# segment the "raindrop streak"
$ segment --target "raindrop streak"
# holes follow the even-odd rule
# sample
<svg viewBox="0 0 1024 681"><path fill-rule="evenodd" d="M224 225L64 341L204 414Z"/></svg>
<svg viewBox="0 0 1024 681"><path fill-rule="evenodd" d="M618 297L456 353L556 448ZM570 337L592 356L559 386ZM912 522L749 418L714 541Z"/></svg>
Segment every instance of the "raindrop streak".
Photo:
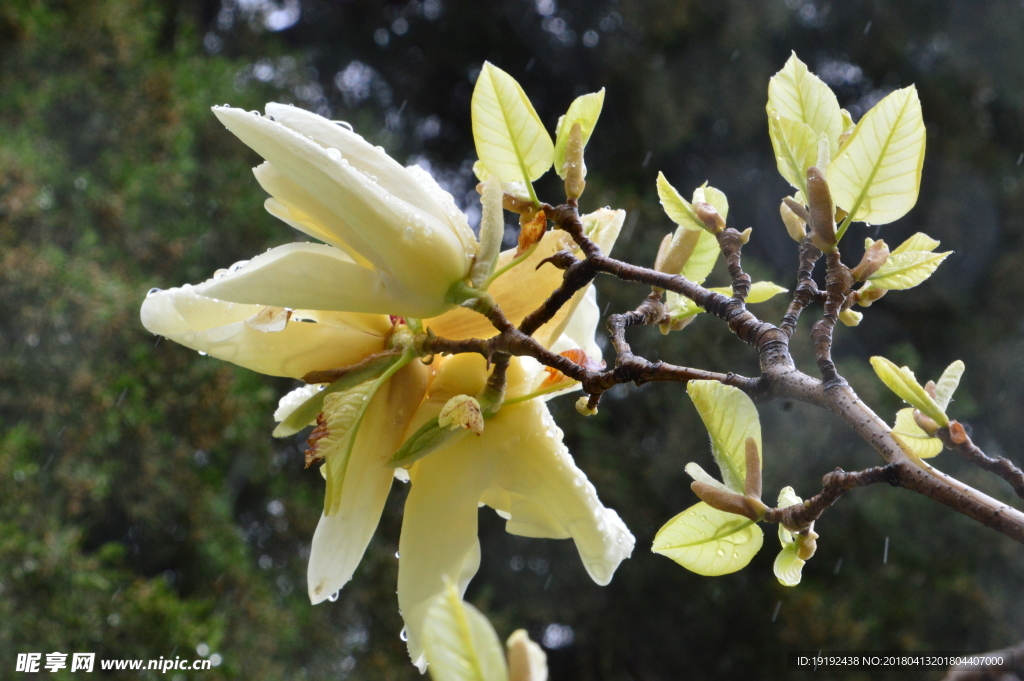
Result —
<svg viewBox="0 0 1024 681"><path fill-rule="evenodd" d="M336 602L339 598L340 595L340 591L335 592L329 596L327 600L331 602Z"/></svg>
<svg viewBox="0 0 1024 681"><path fill-rule="evenodd" d="M843 562L843 558L839 557L837 560L833 571L834 575L838 575L841 569Z"/></svg>
<svg viewBox="0 0 1024 681"><path fill-rule="evenodd" d="M873 23L870 19L866 24L863 30L863 35L867 35L870 31Z"/></svg>
<svg viewBox="0 0 1024 681"><path fill-rule="evenodd" d="M652 151L648 151L645 156L641 166L642 169L646 169L652 158Z"/></svg>
<svg viewBox="0 0 1024 681"><path fill-rule="evenodd" d="M1024 152L1022 152L1018 157L1016 164L1017 166L1021 166L1024 162Z"/></svg>
<svg viewBox="0 0 1024 681"><path fill-rule="evenodd" d="M771 617L771 621L773 624L776 620L781 608L782 602L780 599L776 604Z"/></svg>
<svg viewBox="0 0 1024 681"><path fill-rule="evenodd" d="M883 558L883 564L887 564L889 548L889 538L888 535L885 539Z"/></svg>

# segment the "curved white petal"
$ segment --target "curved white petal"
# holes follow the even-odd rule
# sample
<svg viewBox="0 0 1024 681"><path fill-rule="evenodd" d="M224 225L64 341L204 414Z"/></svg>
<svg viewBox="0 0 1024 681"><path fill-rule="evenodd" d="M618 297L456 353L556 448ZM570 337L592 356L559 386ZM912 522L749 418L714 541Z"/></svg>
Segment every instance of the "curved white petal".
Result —
<svg viewBox="0 0 1024 681"><path fill-rule="evenodd" d="M469 225L465 214L458 208L452 195L438 184L436 180L429 172L417 165L412 165L405 169L410 178L439 205L444 215L466 248L475 255L478 245L477 239Z"/></svg>
<svg viewBox="0 0 1024 681"><path fill-rule="evenodd" d="M308 136L315 142L326 149L335 148L358 170L376 178L376 183L390 194L430 214L441 222L450 222L451 215L442 202L440 197L427 189L419 179L411 177L409 171L387 154L382 148L374 146L346 126L338 124L314 113L286 104L268 103L265 108L267 114L278 122L304 136Z"/></svg>
<svg viewBox="0 0 1024 681"><path fill-rule="evenodd" d="M442 298L451 284L465 276L471 263L472 253L468 253L459 236L446 221L442 221L423 209L388 192L369 174L358 169L336 148L327 149L311 139L272 119L229 107L215 107L214 112L227 128L295 183L304 188L328 209L344 219L387 264L388 273L411 291L415 287L434 297ZM348 238L344 241L355 247Z"/></svg>
<svg viewBox="0 0 1024 681"><path fill-rule="evenodd" d="M313 537L307 575L309 597L313 604L320 603L341 589L352 577L378 524L394 474L387 462L401 443L411 416L424 395L429 369L414 361L402 369L378 391L367 410L350 457L341 494L340 508L330 516L322 516Z"/></svg>
<svg viewBox="0 0 1024 681"><path fill-rule="evenodd" d="M293 308L402 315L420 318L444 309L443 296L427 291L406 290L385 273L356 265L339 249L326 245L307 243L293 243L271 249L233 271L195 286L196 292L209 297L238 303L270 305Z"/></svg>
<svg viewBox="0 0 1024 681"><path fill-rule="evenodd" d="M141 308L141 321L149 331L190 348L264 374L299 378L311 371L346 366L383 349L385 338L391 327L388 317L381 315L343 314L296 310L280 331L264 331L250 321L264 310L263 306L223 302L199 294L195 286L187 286L155 292L147 297ZM309 322L295 321L299 318L313 320Z"/></svg>

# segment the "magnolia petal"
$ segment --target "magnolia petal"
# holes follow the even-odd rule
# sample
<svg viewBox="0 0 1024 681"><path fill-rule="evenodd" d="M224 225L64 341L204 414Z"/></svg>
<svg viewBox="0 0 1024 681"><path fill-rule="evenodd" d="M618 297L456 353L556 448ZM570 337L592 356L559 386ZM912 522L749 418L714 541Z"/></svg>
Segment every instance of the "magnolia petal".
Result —
<svg viewBox="0 0 1024 681"><path fill-rule="evenodd" d="M400 444L408 423L425 391L429 370L418 362L412 362L401 370L377 392L366 412L348 463L338 510L330 516L322 515L313 538L308 568L308 591L311 602L316 605L339 591L352 577L378 524L394 474L386 462Z"/></svg>
<svg viewBox="0 0 1024 681"><path fill-rule="evenodd" d="M273 120L230 107L216 107L213 111L227 128L268 161L279 171L314 196L328 209L344 219L388 265L389 272L415 290L440 288L432 295L443 297L451 283L465 277L473 253L467 253L458 235L446 221L442 221L420 207L391 194L368 173L364 173L346 159L337 148L326 149L313 140Z"/></svg>
<svg viewBox="0 0 1024 681"><path fill-rule="evenodd" d="M462 457L448 455L460 447L456 446L432 454L416 463L410 470L411 488L406 501L399 547L398 600L406 628L408 649L413 662L419 666L424 664L421 632L427 610L433 599L445 589L445 577L459 581L461 595L479 566L478 515L478 501L483 490L487 485L488 473L485 467L468 462Z"/></svg>
<svg viewBox="0 0 1024 681"><path fill-rule="evenodd" d="M377 178L376 183L390 194L429 213L442 222L448 222L449 214L419 182L412 181L406 169L391 157L380 147L376 147L347 127L336 123L314 113L287 104L267 103L265 112L280 123L301 135L307 136L326 149L334 148L339 150L344 158L356 169Z"/></svg>
<svg viewBox="0 0 1024 681"><path fill-rule="evenodd" d="M531 400L502 410L488 422L485 435L491 441L479 442L494 466L497 484L513 495L519 495L546 511L574 540L588 573L597 584L604 585L609 582L621 561L631 555L635 540L616 512L603 506L598 498L594 487L576 465L562 441L562 434L543 401ZM510 529L515 529L516 507L514 496Z"/></svg>
<svg viewBox="0 0 1024 681"><path fill-rule="evenodd" d="M549 264L538 266L546 258L563 249L574 250L574 245L570 236L564 232L552 230L545 234L532 254L510 270L494 280L488 290L511 322L518 325L527 314L544 302L551 292L561 284L563 272ZM455 308L440 316L425 320L425 326L432 329L438 336L455 340L470 338L488 338L497 334L497 330L483 315L465 308ZM500 254L496 268L501 268L513 260L516 249L509 249Z"/></svg>
<svg viewBox="0 0 1024 681"><path fill-rule="evenodd" d="M348 254L354 262L365 267L386 268L386 262L345 219L327 208L304 188L290 179L267 161L252 170L261 187L271 196L264 204L267 211L296 229L324 242L339 248Z"/></svg>
<svg viewBox="0 0 1024 681"><path fill-rule="evenodd" d="M444 296L419 295L403 288L389 276L381 272L355 265L341 250L328 246L309 243L293 243L277 247L255 258L236 270L197 285L196 292L209 297L239 303L271 305L282 307L387 314L420 317L435 314Z"/></svg>
<svg viewBox="0 0 1024 681"><path fill-rule="evenodd" d="M200 295L198 287L187 286L156 292L146 298L141 309L141 321L149 331L190 348L264 374L300 378L310 371L353 364L366 356L383 350L385 338L391 327L388 317L382 315L344 314L296 310L283 330L272 332L259 331L245 321L263 310L264 306L224 302ZM296 321L297 317L317 323Z"/></svg>

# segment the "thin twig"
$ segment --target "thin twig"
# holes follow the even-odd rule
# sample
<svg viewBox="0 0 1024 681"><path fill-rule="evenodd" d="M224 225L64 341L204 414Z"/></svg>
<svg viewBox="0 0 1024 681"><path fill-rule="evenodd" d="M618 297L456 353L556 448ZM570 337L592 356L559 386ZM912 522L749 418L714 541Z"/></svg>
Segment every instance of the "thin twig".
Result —
<svg viewBox="0 0 1024 681"><path fill-rule="evenodd" d="M892 464L884 466L874 467L860 471L850 472L837 468L823 477L822 482L823 491L801 503L787 507L769 509L763 518L765 522L780 523L788 529L795 532L802 531L810 527L838 498L851 489L884 482L897 487L899 483L896 467Z"/></svg>
<svg viewBox="0 0 1024 681"><path fill-rule="evenodd" d="M948 428L940 428L936 431L936 435L946 446L962 455L965 459L977 466L1000 477L1011 485L1017 495L1024 500L1024 472L1009 460L1001 456L991 457L987 455L973 443L961 424L953 420Z"/></svg>

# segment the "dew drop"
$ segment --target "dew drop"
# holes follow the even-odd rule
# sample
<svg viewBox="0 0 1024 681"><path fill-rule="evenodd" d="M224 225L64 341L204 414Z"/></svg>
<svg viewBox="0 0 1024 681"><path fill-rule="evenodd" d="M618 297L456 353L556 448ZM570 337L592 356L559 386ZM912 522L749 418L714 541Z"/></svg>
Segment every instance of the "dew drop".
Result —
<svg viewBox="0 0 1024 681"><path fill-rule="evenodd" d="M218 279L222 277L227 274L228 274L228 270L226 269L223 268L216 270L213 275L213 279Z"/></svg>
<svg viewBox="0 0 1024 681"><path fill-rule="evenodd" d="M398 552L395 553L395 558L398 559L400 558L400 553Z"/></svg>
<svg viewBox="0 0 1024 681"><path fill-rule="evenodd" d="M162 291L162 289L158 288L151 288L147 293L147 297L153 296Z"/></svg>
<svg viewBox="0 0 1024 681"><path fill-rule="evenodd" d="M250 260L242 260L244 261L239 261L233 264L228 268L227 273L234 273L238 271L244 267L249 264Z"/></svg>
<svg viewBox="0 0 1024 681"><path fill-rule="evenodd" d="M341 152L335 148L328 148L326 151L329 157L334 160L341 160L342 156Z"/></svg>
<svg viewBox="0 0 1024 681"><path fill-rule="evenodd" d="M407 629L403 627L403 628L400 633L400 639L403 641L408 641L408 634Z"/></svg>
<svg viewBox="0 0 1024 681"><path fill-rule="evenodd" d="M327 600L331 602L336 602L339 598L340 595L340 591L335 592L329 596Z"/></svg>
<svg viewBox="0 0 1024 681"><path fill-rule="evenodd" d="M353 128L351 124L345 121L332 121L337 125L349 131L353 131Z"/></svg>
<svg viewBox="0 0 1024 681"><path fill-rule="evenodd" d="M198 351L198 354L201 356L206 356L209 354L204 351Z"/></svg>
<svg viewBox="0 0 1024 681"><path fill-rule="evenodd" d="M725 555L725 551L722 549L718 549L716 552L719 557L724 557Z"/></svg>

